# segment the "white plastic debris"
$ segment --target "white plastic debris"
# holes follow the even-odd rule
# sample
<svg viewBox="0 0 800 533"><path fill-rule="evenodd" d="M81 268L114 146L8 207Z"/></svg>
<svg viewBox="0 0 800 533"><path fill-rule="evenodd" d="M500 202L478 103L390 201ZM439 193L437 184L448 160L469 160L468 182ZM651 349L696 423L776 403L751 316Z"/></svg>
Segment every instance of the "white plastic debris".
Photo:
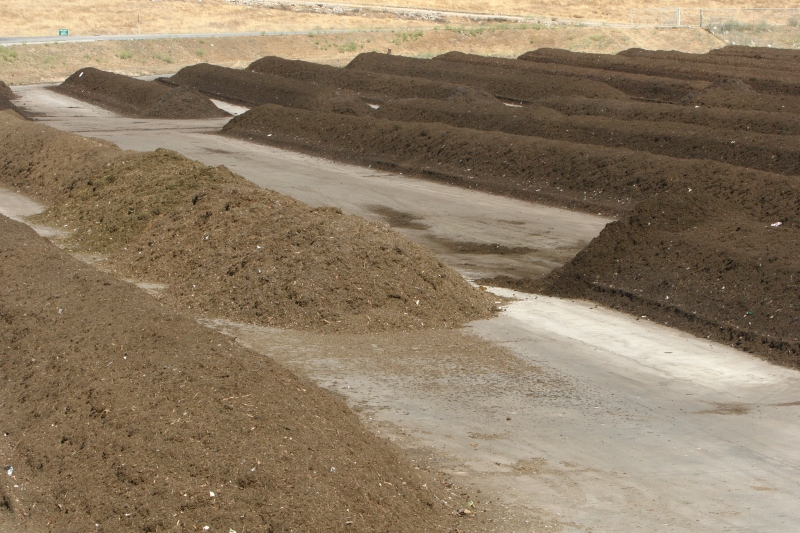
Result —
<svg viewBox="0 0 800 533"><path fill-rule="evenodd" d="M210 497L214 497L216 496L215 492L211 491L210 492Z"/></svg>
<svg viewBox="0 0 800 533"><path fill-rule="evenodd" d="M13 467L11 466L7 466L6 468L8 477L13 475Z"/></svg>
<svg viewBox="0 0 800 533"><path fill-rule="evenodd" d="M331 467L330 470L331 473L336 473L336 469L335 467Z"/></svg>
<svg viewBox="0 0 800 533"><path fill-rule="evenodd" d="M80 71L79 78L83 76L83 74L85 73L81 72Z"/></svg>
<svg viewBox="0 0 800 533"><path fill-rule="evenodd" d="M771 227L778 227L782 225L782 222L778 221L778 222L773 223L772 222Z"/></svg>
<svg viewBox="0 0 800 533"><path fill-rule="evenodd" d="M375 104L369 104L367 105L373 109L379 109L380 106Z"/></svg>

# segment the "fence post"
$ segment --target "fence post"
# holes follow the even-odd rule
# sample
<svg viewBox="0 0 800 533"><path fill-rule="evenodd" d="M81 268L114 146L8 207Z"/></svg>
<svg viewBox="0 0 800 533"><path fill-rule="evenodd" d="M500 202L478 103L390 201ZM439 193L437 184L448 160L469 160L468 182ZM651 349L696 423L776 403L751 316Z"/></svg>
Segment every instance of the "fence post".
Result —
<svg viewBox="0 0 800 533"><path fill-rule="evenodd" d="M704 9L700 9L700 26L702 29L704 22Z"/></svg>
<svg viewBox="0 0 800 533"><path fill-rule="evenodd" d="M680 27L681 25L681 7L677 8L677 14L676 12L677 18L677 26Z"/></svg>
<svg viewBox="0 0 800 533"><path fill-rule="evenodd" d="M633 26L633 9L629 9L630 25Z"/></svg>

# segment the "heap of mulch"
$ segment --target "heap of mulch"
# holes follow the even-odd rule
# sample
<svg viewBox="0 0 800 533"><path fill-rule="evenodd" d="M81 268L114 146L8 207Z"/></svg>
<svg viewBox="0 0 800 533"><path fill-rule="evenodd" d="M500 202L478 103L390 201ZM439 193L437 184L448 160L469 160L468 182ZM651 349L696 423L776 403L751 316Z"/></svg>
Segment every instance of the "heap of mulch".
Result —
<svg viewBox="0 0 800 533"><path fill-rule="evenodd" d="M766 135L747 131L729 130L705 126L696 126L664 121L635 121L593 116L567 116L542 106L513 107L441 100L412 99L388 101L374 109L365 106L365 113L378 118L406 122L437 122L462 128L493 131L580 143L617 147L686 159L707 159L745 167L787 174L796 174L800 169L800 143L794 136L780 135Z"/></svg>
<svg viewBox="0 0 800 533"><path fill-rule="evenodd" d="M242 70L206 64L205 63L183 68L170 78L163 78L158 81L177 86L190 87L210 97L249 107L270 103L283 106L307 109L324 109L332 111L357 113L362 109L367 110L369 105L353 94L325 84L312 84L269 74L261 74L248 70Z"/></svg>
<svg viewBox="0 0 800 533"><path fill-rule="evenodd" d="M686 104L737 110L741 109L753 111L774 112L780 112L800 114L800 97L789 95L777 95L762 93L755 91L752 86L737 78L727 78L719 81L702 90L687 96L682 103Z"/></svg>
<svg viewBox="0 0 800 533"><path fill-rule="evenodd" d="M756 59L773 60L795 62L800 58L800 54L797 50L766 47L755 47L734 45L732 46L727 46L709 51L707 55L722 56L735 56L752 58Z"/></svg>
<svg viewBox="0 0 800 533"><path fill-rule="evenodd" d="M8 85L1 80L0 81L0 98L3 98L7 100L11 100L16 98L16 96Z"/></svg>
<svg viewBox="0 0 800 533"><path fill-rule="evenodd" d="M2 158L13 163L0 166L2 182L48 202L52 207L35 220L73 231L70 240L76 250L110 254L109 263L120 275L167 285L162 299L196 316L223 317L263 325L355 332L450 327L495 314L493 301L443 264L430 252L382 225L330 209L315 209L285 196L259 188L223 167L211 168L164 149L148 153L127 152L34 124L26 125L10 117L0 123ZM72 171L60 161L69 152L88 163Z"/></svg>
<svg viewBox="0 0 800 533"><path fill-rule="evenodd" d="M76 72L53 90L128 116L146 118L193 119L223 117L231 115L218 108L205 96L190 88L171 89L161 84L139 80L122 75L87 67Z"/></svg>
<svg viewBox="0 0 800 533"><path fill-rule="evenodd" d="M10 88L5 83L0 80L0 111L10 109L19 115L24 118L28 118L28 114L16 106L10 101L16 98L16 96Z"/></svg>
<svg viewBox="0 0 800 533"><path fill-rule="evenodd" d="M721 129L750 131L767 134L794 135L800 134L800 116L790 113L757 111L744 109L731 109L635 101L627 101L604 99L591 99L579 97L553 97L536 102L570 116L599 116L631 121L668 122L677 122Z"/></svg>
<svg viewBox="0 0 800 533"><path fill-rule="evenodd" d="M754 68L781 69L791 69L795 68L794 60L788 61L784 58L772 58L714 54L710 52L703 54L695 54L675 51L649 50L638 48L633 48L617 52L618 56L642 58L662 59L692 63L709 63L717 65L733 65Z"/></svg>
<svg viewBox="0 0 800 533"><path fill-rule="evenodd" d="M800 189L797 178L704 160L679 159L630 150L449 126L438 122L405 122L265 105L232 119L223 129L224 134L358 164L400 171L416 176L515 197L593 212L614 213L621 217L588 246L574 261L546 280L490 280L502 285L540 290L556 295L592 299L755 352L773 361L792 366L800 359L794 310L798 295L793 276L798 273L794 255L800 246ZM383 103L375 113L409 120L411 109L426 120L451 119L469 125L470 115L503 116L479 105L457 109L446 102L402 101ZM510 109L526 122L554 120L547 112L526 107ZM723 232L738 234L728 240L717 237ZM719 299L711 296L726 287ZM631 224L636 230L622 230Z"/></svg>
<svg viewBox="0 0 800 533"><path fill-rule="evenodd" d="M455 519L439 501L447 498L434 478L413 466L395 447L367 432L342 399L181 314L176 314L142 291L72 258L21 224L0 216L0 406L0 454L6 469L0 479L0 523L15 530L72 532L237 531L445 532Z"/></svg>
<svg viewBox="0 0 800 533"><path fill-rule="evenodd" d="M236 117L223 127L223 134L281 147L291 148L347 162L405 172L425 178L523 199L573 208L595 213L620 214L630 210L634 205L675 184L695 188L719 187L722 197L741 194L760 203L758 190L780 190L794 178L703 160L686 160L623 149L454 127L438 123L411 123L304 110L293 110L268 104Z"/></svg>
<svg viewBox="0 0 800 533"><path fill-rule="evenodd" d="M520 102L531 102L554 95L571 96L584 96L590 98L604 98L627 99L627 95L603 82L567 76L538 73L533 77L530 72L522 70L517 71L504 68L485 65L478 69L473 65L455 62L421 59L370 52L360 54L347 65L345 69L391 74L395 74L469 86L487 91L499 99Z"/></svg>
<svg viewBox="0 0 800 533"><path fill-rule="evenodd" d="M690 80L702 80L717 82L730 78L737 78L752 86L756 91L773 95L800 96L800 74L793 70L787 71L777 68L759 68L751 66L729 65L722 65L645 57L627 57L623 55L615 55L573 52L559 49L543 48L521 54L518 59L537 62L553 63L651 75ZM794 106L795 113L800 107Z"/></svg>
<svg viewBox="0 0 800 533"><path fill-rule="evenodd" d="M377 100L405 98L448 99L492 100L491 94L470 87L466 84L451 83L444 81L435 81L417 77L349 69L345 69L298 60L289 60L273 56L266 56L250 64L246 70L296 80L307 86L328 86L351 92L371 101Z"/></svg>
<svg viewBox="0 0 800 533"><path fill-rule="evenodd" d="M773 362L796 368L800 367L800 232L800 189L795 178L776 187L764 187L762 198L719 198L719 186L689 190L676 187L639 204L632 213L611 224L569 263L538 282L538 288L547 294L588 299L760 355Z"/></svg>
<svg viewBox="0 0 800 533"><path fill-rule="evenodd" d="M516 71L522 71L537 75L541 74L576 77L602 82L632 97L678 103L691 94L706 87L710 83L705 81L684 80L624 72L620 72L552 63L541 63L516 59L490 57L453 51L432 58L437 60L500 68Z"/></svg>

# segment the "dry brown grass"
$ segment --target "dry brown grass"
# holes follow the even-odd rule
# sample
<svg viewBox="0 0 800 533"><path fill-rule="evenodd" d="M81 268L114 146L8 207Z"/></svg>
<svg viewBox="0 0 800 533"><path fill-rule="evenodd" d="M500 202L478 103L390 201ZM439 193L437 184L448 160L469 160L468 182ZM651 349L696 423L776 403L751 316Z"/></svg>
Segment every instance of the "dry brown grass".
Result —
<svg viewBox="0 0 800 533"><path fill-rule="evenodd" d="M0 36L56 36L60 28L68 28L71 35L86 35L173 34L272 31L304 31L324 29L344 29L432 27L433 23L404 20L386 16L355 17L295 12L260 8L251 8L229 4L224 0L128 0L122 1L100 0L2 0L0 4Z"/></svg>
<svg viewBox="0 0 800 533"><path fill-rule="evenodd" d="M59 28L68 28L73 35L154 33L193 33L333 29L360 29L380 27L433 27L431 22L402 20L392 16L375 14L366 17L326 15L233 5L224 0L37 0L3 0L0 4L0 36L25 36L56 35ZM685 0L680 2L633 0L622 2L608 2L596 0L558 0L533 3L521 0L354 0L347 2L339 0L325 0L330 3L347 3L435 9L462 12L520 15L544 18L557 17L627 22L629 8L671 7L677 4L685 8L758 7L784 7L786 0L766 0L753 4L745 0Z"/></svg>
<svg viewBox="0 0 800 533"><path fill-rule="evenodd" d="M90 66L130 75L166 74L175 72L184 66L204 62L240 68L265 55L276 55L292 59L301 59L343 66L358 53L369 51L385 52L390 47L394 53L412 56L427 57L453 50L488 55L514 57L528 50L543 47L556 47L580 51L613 52L632 47L677 49L690 52L704 52L722 44L706 32L692 29L672 30L559 27L551 29L537 29L531 26L490 26L481 28L425 30L417 31L358 32L335 34L312 33L280 36L122 41L15 46L16 57L0 58L0 78L13 84L23 84L62 80L80 68Z"/></svg>

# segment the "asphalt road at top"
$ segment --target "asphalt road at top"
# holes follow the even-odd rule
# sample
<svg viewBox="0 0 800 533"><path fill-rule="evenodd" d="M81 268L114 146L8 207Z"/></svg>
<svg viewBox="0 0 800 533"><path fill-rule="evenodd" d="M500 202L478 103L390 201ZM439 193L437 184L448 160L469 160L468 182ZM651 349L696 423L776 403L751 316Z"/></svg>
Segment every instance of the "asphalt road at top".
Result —
<svg viewBox="0 0 800 533"><path fill-rule="evenodd" d="M774 366L731 348L585 302L495 291L516 298L498 318L473 323L465 330L509 349L509 357L480 360L469 347L447 354L450 342L437 347L430 336L386 335L314 338L301 332L224 324L240 341L299 370L322 385L342 393L380 435L390 437L405 450L460 479L503 508L508 527L491 529L498 532L785 533L797 531L800 519L800 372ZM162 145L209 164L225 164L252 181L315 205L337 205L347 212L377 218L375 204L411 215L430 228L402 231L431 247L466 275L544 271L566 261L609 220L350 166L346 166L210 134L225 121L171 121L126 119L34 86L15 88L24 107L42 113L39 120L59 129L110 140L127 149L149 150ZM527 256L467 256L447 251L446 240L487 242L536 248ZM361 355L352 347L360 342Z"/></svg>

